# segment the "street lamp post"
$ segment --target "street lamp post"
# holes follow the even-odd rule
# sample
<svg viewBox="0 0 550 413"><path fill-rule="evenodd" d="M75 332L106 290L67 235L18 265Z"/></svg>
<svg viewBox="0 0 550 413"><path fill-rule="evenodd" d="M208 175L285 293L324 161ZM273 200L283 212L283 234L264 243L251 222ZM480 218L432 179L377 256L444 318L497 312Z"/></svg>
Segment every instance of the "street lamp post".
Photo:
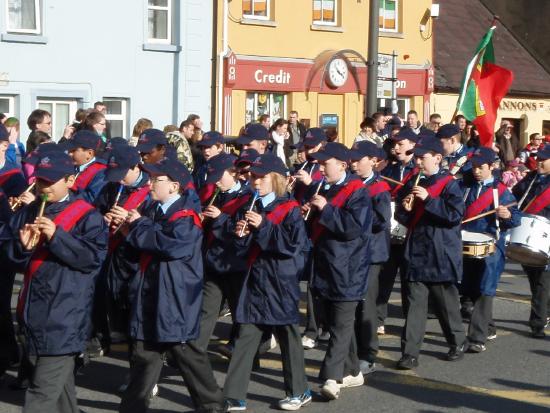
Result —
<svg viewBox="0 0 550 413"><path fill-rule="evenodd" d="M378 47L379 25L379 0L370 0L369 21L368 48L368 62L366 108L366 116L370 116L377 111L377 94L378 72Z"/></svg>

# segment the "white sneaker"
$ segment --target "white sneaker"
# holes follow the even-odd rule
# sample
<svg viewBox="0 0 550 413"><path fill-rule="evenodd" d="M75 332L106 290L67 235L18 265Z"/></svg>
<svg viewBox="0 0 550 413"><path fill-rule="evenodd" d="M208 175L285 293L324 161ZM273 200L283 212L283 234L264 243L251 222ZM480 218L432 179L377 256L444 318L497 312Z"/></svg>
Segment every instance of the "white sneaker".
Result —
<svg viewBox="0 0 550 413"><path fill-rule="evenodd" d="M335 380L329 379L325 381L320 390L321 394L326 398L330 400L333 400L338 399L340 392L340 386Z"/></svg>
<svg viewBox="0 0 550 413"><path fill-rule="evenodd" d="M349 375L343 378L342 385L341 383L340 387L343 388L362 386L364 383L364 378L362 373L360 372L355 376Z"/></svg>
<svg viewBox="0 0 550 413"><path fill-rule="evenodd" d="M152 390L150 395L150 399L151 399L157 396L159 392L159 389L157 384L155 384L154 388Z"/></svg>
<svg viewBox="0 0 550 413"><path fill-rule="evenodd" d="M269 350L272 350L276 348L277 346L277 342L275 336L272 334L270 341L270 346Z"/></svg>
<svg viewBox="0 0 550 413"><path fill-rule="evenodd" d="M385 333L385 329L384 325L377 327L377 334L380 335L384 335Z"/></svg>
<svg viewBox="0 0 550 413"><path fill-rule="evenodd" d="M360 360L359 363L360 370L363 375L369 374L375 371L376 367L375 363L373 361L372 363L365 360Z"/></svg>
<svg viewBox="0 0 550 413"><path fill-rule="evenodd" d="M304 349L313 349L318 346L316 340L304 335L302 338L302 345Z"/></svg>

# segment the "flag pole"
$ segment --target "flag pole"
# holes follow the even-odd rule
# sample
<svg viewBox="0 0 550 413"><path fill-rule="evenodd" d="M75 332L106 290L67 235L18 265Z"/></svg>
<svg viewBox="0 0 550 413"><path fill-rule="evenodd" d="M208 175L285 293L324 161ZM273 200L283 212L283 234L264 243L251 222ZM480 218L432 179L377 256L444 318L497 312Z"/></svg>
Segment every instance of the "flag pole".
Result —
<svg viewBox="0 0 550 413"><path fill-rule="evenodd" d="M491 23L490 28L494 26L496 26L496 22L500 20L498 15L493 15L493 19ZM455 107L455 110L451 118L449 123L453 123L454 120L458 113L458 107ZM475 63L473 67L477 67L478 64L481 57L481 53L477 55ZM472 70L469 75L469 77L466 83L468 85L471 81L474 70ZM460 94L459 97L460 99Z"/></svg>

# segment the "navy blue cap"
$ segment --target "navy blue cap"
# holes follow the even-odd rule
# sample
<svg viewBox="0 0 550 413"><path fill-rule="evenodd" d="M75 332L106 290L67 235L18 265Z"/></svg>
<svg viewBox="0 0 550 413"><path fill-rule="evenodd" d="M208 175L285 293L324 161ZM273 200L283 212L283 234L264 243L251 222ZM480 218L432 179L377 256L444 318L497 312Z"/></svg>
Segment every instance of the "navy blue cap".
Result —
<svg viewBox="0 0 550 413"><path fill-rule="evenodd" d="M437 132L437 138L440 139L449 139L456 135L460 134L460 128L455 124L445 124L440 127Z"/></svg>
<svg viewBox="0 0 550 413"><path fill-rule="evenodd" d="M161 131L157 129L146 129L139 137L138 142L136 148L141 153L150 153L157 145L161 145L165 146L169 144L168 143L165 134Z"/></svg>
<svg viewBox="0 0 550 413"><path fill-rule="evenodd" d="M36 163L33 175L37 178L52 183L56 182L66 176L75 174L75 168L71 157L64 152L59 150L50 152L41 156L37 163Z"/></svg>
<svg viewBox="0 0 550 413"><path fill-rule="evenodd" d="M187 168L183 164L172 158L164 158L164 159L154 164L140 164L140 167L152 176L167 176L171 180L180 184L181 188L185 188L192 182L192 178Z"/></svg>
<svg viewBox="0 0 550 413"><path fill-rule="evenodd" d="M403 127L397 134L390 138L395 141L399 141L407 139L415 143L419 141L419 137L418 136L412 129L408 127Z"/></svg>
<svg viewBox="0 0 550 413"><path fill-rule="evenodd" d="M224 138L222 134L216 131L210 131L203 134L202 138L198 143L197 141L197 146L208 147L219 144L223 144L224 142Z"/></svg>
<svg viewBox="0 0 550 413"><path fill-rule="evenodd" d="M386 151L382 148L378 148L379 153L377 157L380 160L384 160L388 159L388 155Z"/></svg>
<svg viewBox="0 0 550 413"><path fill-rule="evenodd" d="M0 123L0 141L9 141L9 134L6 128L3 124Z"/></svg>
<svg viewBox="0 0 550 413"><path fill-rule="evenodd" d="M237 166L243 166L241 165L246 164L248 165L253 163L255 159L259 157L260 156L259 152L254 149L250 148L241 151L238 158L235 162L236 167Z"/></svg>
<svg viewBox="0 0 550 413"><path fill-rule="evenodd" d="M259 156L254 162L251 166L250 171L255 174L261 176L267 175L268 173L273 172L286 176L288 171L282 160L278 156L268 153Z"/></svg>
<svg viewBox="0 0 550 413"><path fill-rule="evenodd" d="M435 138L429 138L420 140L415 146L413 150L407 151L407 155L412 153L416 156L422 156L427 153L432 152L437 153L443 155L444 151L443 146L440 140Z"/></svg>
<svg viewBox="0 0 550 413"><path fill-rule="evenodd" d="M225 170L234 167L234 163L236 159L236 157L232 155L223 153L223 152L209 159L207 163L207 174L206 183L211 184L215 183L219 181L223 175Z"/></svg>
<svg viewBox="0 0 550 413"><path fill-rule="evenodd" d="M418 135L418 141L420 141L424 139L436 139L437 137L436 133L433 131L429 129L425 128L423 128Z"/></svg>
<svg viewBox="0 0 550 413"><path fill-rule="evenodd" d="M40 157L44 156L49 153L54 152L64 152L64 147L53 142L48 142L39 145L22 160L22 162L30 164L35 166L38 161L39 161Z"/></svg>
<svg viewBox="0 0 550 413"><path fill-rule="evenodd" d="M479 147L474 151L470 159L471 165L479 166L485 164L491 165L494 163L496 156L495 152L491 148L485 147Z"/></svg>
<svg viewBox="0 0 550 413"><path fill-rule="evenodd" d="M247 126L242 136L241 136L235 140L236 143L241 145L250 143L254 140L268 140L269 132L267 128L260 124L256 123Z"/></svg>
<svg viewBox="0 0 550 413"><path fill-rule="evenodd" d="M380 154L380 149L377 145L372 142L368 141L361 141L354 145L354 146L350 152L350 160L357 161L361 159L366 156L379 158Z"/></svg>
<svg viewBox="0 0 550 413"><path fill-rule="evenodd" d="M325 161L329 159L334 158L345 162L349 162L350 158L350 150L344 145L340 143L334 142L329 142L320 150L312 154L310 154L311 158L316 159L320 161Z"/></svg>
<svg viewBox="0 0 550 413"><path fill-rule="evenodd" d="M111 150L108 158L107 169L105 173L105 179L110 182L119 182L125 177L129 170L139 164L141 159L139 152L136 148L128 145L116 145L115 143Z"/></svg>
<svg viewBox="0 0 550 413"><path fill-rule="evenodd" d="M324 130L320 128L315 127L307 130L303 140L299 142L296 146L296 148L301 148L305 146L314 147L327 140L326 134Z"/></svg>
<svg viewBox="0 0 550 413"><path fill-rule="evenodd" d="M62 144L69 152L78 148L90 149L96 151L100 149L103 142L102 141L101 137L94 132L87 130L82 130L75 133L72 137Z"/></svg>
<svg viewBox="0 0 550 413"><path fill-rule="evenodd" d="M549 159L550 159L550 144L545 144L543 148L538 150L537 153L537 160L539 161L543 161Z"/></svg>

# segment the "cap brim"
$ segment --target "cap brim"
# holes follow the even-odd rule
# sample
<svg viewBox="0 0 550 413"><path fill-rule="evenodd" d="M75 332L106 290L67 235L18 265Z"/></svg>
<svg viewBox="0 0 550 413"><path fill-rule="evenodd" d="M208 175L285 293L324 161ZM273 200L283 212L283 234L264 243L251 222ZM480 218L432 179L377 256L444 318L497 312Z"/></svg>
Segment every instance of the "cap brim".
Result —
<svg viewBox="0 0 550 413"><path fill-rule="evenodd" d="M334 157L323 152L319 151L320 152L316 152L309 155L310 157L319 161L325 161Z"/></svg>
<svg viewBox="0 0 550 413"><path fill-rule="evenodd" d="M364 155L364 154L356 150L350 150L349 154L350 156L350 160L353 161L358 161L362 159L364 157L369 155Z"/></svg>
<svg viewBox="0 0 550 413"><path fill-rule="evenodd" d="M422 156L430 152L434 152L433 151L429 149L419 148L415 148L407 152L408 155L412 154L415 156Z"/></svg>
<svg viewBox="0 0 550 413"><path fill-rule="evenodd" d="M235 143L241 145L250 144L254 139L249 137L241 136L234 140Z"/></svg>
<svg viewBox="0 0 550 413"><path fill-rule="evenodd" d="M217 182L221 179L223 175L225 170L223 170L221 171L209 172L207 177L206 179L206 183L209 184L213 184Z"/></svg>
<svg viewBox="0 0 550 413"><path fill-rule="evenodd" d="M166 175L167 177L167 173L160 168L152 164L144 164L146 163L138 165L151 176L159 176Z"/></svg>
<svg viewBox="0 0 550 413"><path fill-rule="evenodd" d="M109 182L118 182L124 179L130 168L108 168L105 173L105 180Z"/></svg>
<svg viewBox="0 0 550 413"><path fill-rule="evenodd" d="M138 144L136 147L137 151L141 153L149 153L154 149L156 145L154 144Z"/></svg>
<svg viewBox="0 0 550 413"><path fill-rule="evenodd" d="M59 173L53 177L51 176L45 176L38 171L35 170L35 172L32 176L36 178L50 183L54 183L58 181L66 176L74 175L77 174L73 171L69 172L68 170L66 173Z"/></svg>

